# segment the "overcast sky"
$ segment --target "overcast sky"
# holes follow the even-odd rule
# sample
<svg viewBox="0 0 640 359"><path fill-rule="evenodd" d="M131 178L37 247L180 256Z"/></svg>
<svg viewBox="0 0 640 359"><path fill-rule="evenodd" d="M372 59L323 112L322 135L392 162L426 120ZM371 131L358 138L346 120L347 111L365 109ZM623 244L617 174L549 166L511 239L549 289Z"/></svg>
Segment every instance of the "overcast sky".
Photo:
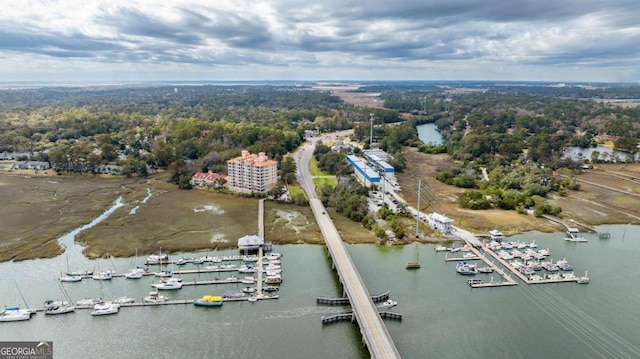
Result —
<svg viewBox="0 0 640 359"><path fill-rule="evenodd" d="M0 81L100 81L196 80L506 80L577 81L640 81L640 0L375 0L364 1L342 0L254 0L183 0L98 1L86 0L56 1L0 0Z"/></svg>

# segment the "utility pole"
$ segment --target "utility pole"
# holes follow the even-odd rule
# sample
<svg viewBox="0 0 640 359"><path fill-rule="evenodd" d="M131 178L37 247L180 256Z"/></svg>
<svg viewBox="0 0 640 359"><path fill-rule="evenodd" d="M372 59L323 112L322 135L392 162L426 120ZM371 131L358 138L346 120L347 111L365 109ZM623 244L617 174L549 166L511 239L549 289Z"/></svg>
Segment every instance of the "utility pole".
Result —
<svg viewBox="0 0 640 359"><path fill-rule="evenodd" d="M419 180L418 187L418 196L417 200L416 217L416 238L420 237L419 236L419 226L420 212L420 208L421 188L421 180Z"/></svg>

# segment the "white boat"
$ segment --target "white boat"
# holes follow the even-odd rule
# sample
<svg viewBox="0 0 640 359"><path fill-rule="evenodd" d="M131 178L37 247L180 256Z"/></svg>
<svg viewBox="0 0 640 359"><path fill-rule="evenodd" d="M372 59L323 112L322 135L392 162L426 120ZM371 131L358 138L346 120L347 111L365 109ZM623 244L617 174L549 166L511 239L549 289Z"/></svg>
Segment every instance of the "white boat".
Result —
<svg viewBox="0 0 640 359"><path fill-rule="evenodd" d="M585 238L580 236L579 232L577 228L568 228L566 232L567 236L565 239L566 241L575 242L587 242L589 241Z"/></svg>
<svg viewBox="0 0 640 359"><path fill-rule="evenodd" d="M44 308L43 310L45 315L50 315L70 313L75 311L75 306L71 303L67 301L48 300L44 302Z"/></svg>
<svg viewBox="0 0 640 359"><path fill-rule="evenodd" d="M114 314L118 313L120 306L119 304L115 303L99 303L94 306L93 310L90 314L93 316L97 316Z"/></svg>
<svg viewBox="0 0 640 359"><path fill-rule="evenodd" d="M263 289L264 292L272 292L279 291L279 287L275 286L267 285L268 286L264 286Z"/></svg>
<svg viewBox="0 0 640 359"><path fill-rule="evenodd" d="M115 298L113 301L113 303L120 304L135 303L135 298L124 296L120 296L122 297Z"/></svg>
<svg viewBox="0 0 640 359"><path fill-rule="evenodd" d="M590 282L590 280L588 276L587 277L587 273L585 270L585 275L581 277L578 278L577 283L580 284L586 284Z"/></svg>
<svg viewBox="0 0 640 359"><path fill-rule="evenodd" d="M103 270L105 271L100 271L92 275L92 279L97 280L111 280L113 277L114 271L108 270Z"/></svg>
<svg viewBox="0 0 640 359"><path fill-rule="evenodd" d="M64 282L78 282L82 280L84 276L80 275L75 275L65 274L61 273L59 277L58 276L59 281Z"/></svg>
<svg viewBox="0 0 640 359"><path fill-rule="evenodd" d="M172 272L169 270L166 270L162 271L154 272L154 275L157 277L165 278L166 277L170 277L172 276Z"/></svg>
<svg viewBox="0 0 640 359"><path fill-rule="evenodd" d="M530 281L540 281L544 278L543 277L539 275L533 274L534 275L530 275L529 278Z"/></svg>
<svg viewBox="0 0 640 359"><path fill-rule="evenodd" d="M241 280L241 283L246 284L254 284L256 283L256 279L253 277L246 277Z"/></svg>
<svg viewBox="0 0 640 359"><path fill-rule="evenodd" d="M474 275L478 273L476 268L475 265L467 264L466 261L460 261L456 266L456 272L463 275Z"/></svg>
<svg viewBox="0 0 640 359"><path fill-rule="evenodd" d="M396 306L397 304L397 302L390 299L389 299L383 303L382 306L382 307L386 308L390 308Z"/></svg>
<svg viewBox="0 0 640 359"><path fill-rule="evenodd" d="M181 283L181 279L177 278L169 278L169 279L161 281L160 283L153 284L152 287L154 287L159 290L176 290L181 289L183 284Z"/></svg>
<svg viewBox="0 0 640 359"><path fill-rule="evenodd" d="M95 298L87 298L79 300L75 303L77 307L82 307L86 308L87 307L91 307L95 306L95 305L103 302L101 298L93 297Z"/></svg>
<svg viewBox="0 0 640 359"><path fill-rule="evenodd" d="M243 273L253 273L257 272L257 268L254 267L250 265L246 265L239 268L238 267L238 272Z"/></svg>
<svg viewBox="0 0 640 359"><path fill-rule="evenodd" d="M276 259L280 259L282 257L282 253L272 252L263 257L266 258L267 260Z"/></svg>
<svg viewBox="0 0 640 359"><path fill-rule="evenodd" d="M158 264L163 262L167 262L168 260L169 259L167 254L163 254L162 253L158 254L152 254L147 257L146 263L149 264Z"/></svg>
<svg viewBox="0 0 640 359"><path fill-rule="evenodd" d="M438 252L447 251L447 247L440 245L438 245L435 247L435 251Z"/></svg>
<svg viewBox="0 0 640 359"><path fill-rule="evenodd" d="M143 277L142 273L140 271L136 270L133 270L126 274L125 273L125 277L128 279L139 279Z"/></svg>
<svg viewBox="0 0 640 359"><path fill-rule="evenodd" d="M28 309L22 309L18 307L11 307L9 308L5 308L0 314L0 322L18 321L29 320L34 312Z"/></svg>
<svg viewBox="0 0 640 359"><path fill-rule="evenodd" d="M485 267L477 268L477 270L478 272L483 273L493 273L494 270L489 266L483 266Z"/></svg>
<svg viewBox="0 0 640 359"><path fill-rule="evenodd" d="M248 297L248 301L251 302L257 302L257 297L254 295L252 295Z"/></svg>
<svg viewBox="0 0 640 359"><path fill-rule="evenodd" d="M236 276L233 276L225 278L225 281L228 282L238 282L239 280Z"/></svg>
<svg viewBox="0 0 640 359"><path fill-rule="evenodd" d="M256 292L256 288L252 287L246 287L242 289L242 292L247 293L254 293Z"/></svg>
<svg viewBox="0 0 640 359"><path fill-rule="evenodd" d="M186 265L187 263L187 261L183 258L178 260L175 262L175 265L182 266L182 265Z"/></svg>
<svg viewBox="0 0 640 359"><path fill-rule="evenodd" d="M244 256L242 260L245 262L257 262L259 258L256 256Z"/></svg>
<svg viewBox="0 0 640 359"><path fill-rule="evenodd" d="M143 302L146 303L162 303L167 301L169 297L162 295L161 295L156 291L151 291L148 296L143 297Z"/></svg>

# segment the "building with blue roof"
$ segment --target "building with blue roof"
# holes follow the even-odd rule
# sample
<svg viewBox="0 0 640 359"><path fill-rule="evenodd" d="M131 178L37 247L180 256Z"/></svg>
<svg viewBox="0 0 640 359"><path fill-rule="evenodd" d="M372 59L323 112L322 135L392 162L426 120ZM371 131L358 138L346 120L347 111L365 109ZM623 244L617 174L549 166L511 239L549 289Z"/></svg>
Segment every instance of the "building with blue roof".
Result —
<svg viewBox="0 0 640 359"><path fill-rule="evenodd" d="M354 168L354 172L358 179L363 182L365 186L370 186L373 184L379 185L381 180L380 176L376 170L368 165L358 157L354 155L348 155L347 160L352 166Z"/></svg>

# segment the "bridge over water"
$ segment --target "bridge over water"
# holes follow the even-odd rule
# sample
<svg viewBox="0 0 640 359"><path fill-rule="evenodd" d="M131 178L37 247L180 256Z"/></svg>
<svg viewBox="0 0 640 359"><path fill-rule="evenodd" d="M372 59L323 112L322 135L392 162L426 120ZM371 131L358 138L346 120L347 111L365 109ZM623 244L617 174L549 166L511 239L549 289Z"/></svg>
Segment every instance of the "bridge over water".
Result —
<svg viewBox="0 0 640 359"><path fill-rule="evenodd" d="M324 238L329 253L332 259L340 281L352 307L353 315L360 329L363 342L367 347L372 358L400 358L400 355L371 297L336 228L322 203L317 197L312 177L309 171L309 164L315 145L309 143L296 153L296 162L298 169L298 181L307 194L311 208Z"/></svg>

